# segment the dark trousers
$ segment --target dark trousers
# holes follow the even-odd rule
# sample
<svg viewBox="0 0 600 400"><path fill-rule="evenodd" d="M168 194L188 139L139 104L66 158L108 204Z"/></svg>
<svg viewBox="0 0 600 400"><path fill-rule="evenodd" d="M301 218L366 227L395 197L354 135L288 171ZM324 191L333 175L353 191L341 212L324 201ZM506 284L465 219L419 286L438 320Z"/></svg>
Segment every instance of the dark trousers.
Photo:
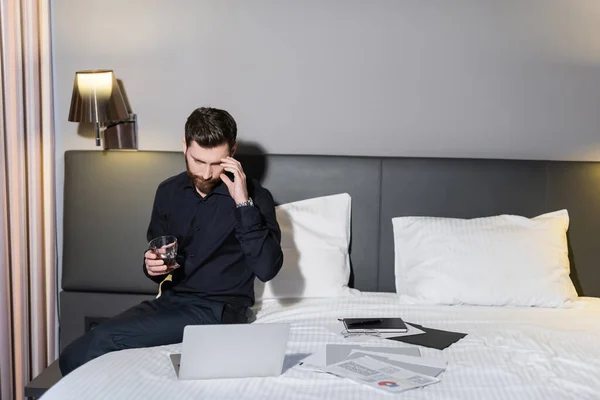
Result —
<svg viewBox="0 0 600 400"><path fill-rule="evenodd" d="M240 307L203 299L191 294L183 294L166 291L157 299L143 302L110 319L103 322L68 345L60 355L59 364L63 376L87 362L106 353L124 349L148 347L178 343L182 342L184 326L195 325L229 323L248 323L248 308Z"/></svg>

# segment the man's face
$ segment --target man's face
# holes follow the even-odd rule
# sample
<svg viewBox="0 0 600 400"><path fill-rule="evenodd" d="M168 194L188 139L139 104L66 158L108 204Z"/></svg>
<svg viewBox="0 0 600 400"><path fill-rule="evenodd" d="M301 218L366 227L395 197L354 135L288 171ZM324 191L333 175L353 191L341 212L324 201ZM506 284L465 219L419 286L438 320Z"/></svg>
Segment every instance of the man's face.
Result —
<svg viewBox="0 0 600 400"><path fill-rule="evenodd" d="M221 164L221 159L232 155L228 143L212 148L203 148L194 141L188 146L184 145L184 152L186 160L187 173L195 186L202 194L208 194L220 183L220 176L223 171Z"/></svg>

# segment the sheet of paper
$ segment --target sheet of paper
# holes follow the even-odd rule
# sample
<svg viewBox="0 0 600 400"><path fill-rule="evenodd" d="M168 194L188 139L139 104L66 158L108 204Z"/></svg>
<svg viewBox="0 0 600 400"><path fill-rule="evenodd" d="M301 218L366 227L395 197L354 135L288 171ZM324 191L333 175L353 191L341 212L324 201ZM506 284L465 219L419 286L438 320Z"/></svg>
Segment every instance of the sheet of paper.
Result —
<svg viewBox="0 0 600 400"><path fill-rule="evenodd" d="M393 354L420 357L420 350L416 347L389 347L357 345L341 344L326 344L326 365L336 363L345 359L350 355L353 350L369 352L373 352L373 354L377 354L382 353L386 355Z"/></svg>
<svg viewBox="0 0 600 400"><path fill-rule="evenodd" d="M326 362L326 353L325 348L322 348L317 351L309 356L300 361L297 365L297 369L298 368L311 371L322 372L320 368L327 365Z"/></svg>
<svg viewBox="0 0 600 400"><path fill-rule="evenodd" d="M377 355L379 351L386 355L403 355L420 357L420 350L415 347L403 347L397 346L391 347L387 347L344 344L328 344L321 347L315 352L301 359L297 365L302 369L321 372L320 367L342 361L348 357L353 350L358 350L372 352Z"/></svg>
<svg viewBox="0 0 600 400"><path fill-rule="evenodd" d="M447 365L447 361L442 359L435 358L429 357L418 357L406 355L385 353L383 354L380 352L375 352L368 350L352 350L351 354L359 351L365 353L369 355L376 355L385 357L396 361L416 364L430 367L435 368L445 369Z"/></svg>
<svg viewBox="0 0 600 400"><path fill-rule="evenodd" d="M379 361L385 362L404 369L429 376L433 377L437 377L445 371L445 367L441 368L428 365L419 364L420 357L414 357L408 362L394 360L393 358L386 355L378 355L379 353L364 352L358 351L353 351L347 358L347 360L358 358L367 355Z"/></svg>
<svg viewBox="0 0 600 400"><path fill-rule="evenodd" d="M409 344L413 344L442 350L459 341L467 335L466 333L447 331L424 327L419 325L415 326L424 332L424 334L416 336L409 336L409 337L398 335L389 338L389 339Z"/></svg>
<svg viewBox="0 0 600 400"><path fill-rule="evenodd" d="M384 391L393 393L421 387L438 382L439 379L407 370L375 359L369 356L365 356L354 359L342 361L328 366L322 367L323 371L342 377L350 379L362 384Z"/></svg>
<svg viewBox="0 0 600 400"><path fill-rule="evenodd" d="M287 370L294 367L300 363L303 363L307 358L311 356L311 354L307 353L291 353L285 355L282 370L282 374L286 372L287 372Z"/></svg>

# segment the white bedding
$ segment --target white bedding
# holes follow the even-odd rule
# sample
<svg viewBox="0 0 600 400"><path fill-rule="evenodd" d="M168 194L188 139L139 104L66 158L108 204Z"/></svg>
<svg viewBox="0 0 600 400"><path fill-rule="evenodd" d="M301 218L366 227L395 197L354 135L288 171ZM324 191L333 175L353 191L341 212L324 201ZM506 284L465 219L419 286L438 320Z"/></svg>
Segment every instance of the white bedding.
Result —
<svg viewBox="0 0 600 400"><path fill-rule="evenodd" d="M264 301L259 307L257 323L288 322L293 323L287 353L311 353L326 343L345 343L343 339L322 326L334 322L337 317L362 316L400 316L406 320L428 327L466 332L468 336L442 351L420 347L422 356L442 358L448 361L447 369L441 376L441 382L427 387L402 393L396 396L410 399L600 399L600 298L581 298L572 308L557 309L459 306L419 306L399 304L397 294L359 293L351 297L324 299L306 299L281 303L277 300ZM126 350L108 354L87 363L60 381L43 396L44 400L61 399L179 399L344 399L389 398L394 396L331 375L294 368L288 369L281 377L202 381L178 381L168 355L180 351L180 344L143 349ZM385 341L394 346L411 346L403 343Z"/></svg>

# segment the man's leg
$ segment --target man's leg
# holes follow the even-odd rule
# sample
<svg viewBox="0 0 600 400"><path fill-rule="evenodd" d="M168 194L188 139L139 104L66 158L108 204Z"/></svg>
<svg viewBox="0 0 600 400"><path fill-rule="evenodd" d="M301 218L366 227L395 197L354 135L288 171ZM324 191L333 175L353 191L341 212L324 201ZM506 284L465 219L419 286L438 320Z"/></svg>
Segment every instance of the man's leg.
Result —
<svg viewBox="0 0 600 400"><path fill-rule="evenodd" d="M63 377L81 365L99 356L112 351L130 348L150 347L181 342L185 325L212 324L221 322L222 306L194 298L168 293L155 300L143 302L102 323L67 346L59 357L59 364Z"/></svg>

